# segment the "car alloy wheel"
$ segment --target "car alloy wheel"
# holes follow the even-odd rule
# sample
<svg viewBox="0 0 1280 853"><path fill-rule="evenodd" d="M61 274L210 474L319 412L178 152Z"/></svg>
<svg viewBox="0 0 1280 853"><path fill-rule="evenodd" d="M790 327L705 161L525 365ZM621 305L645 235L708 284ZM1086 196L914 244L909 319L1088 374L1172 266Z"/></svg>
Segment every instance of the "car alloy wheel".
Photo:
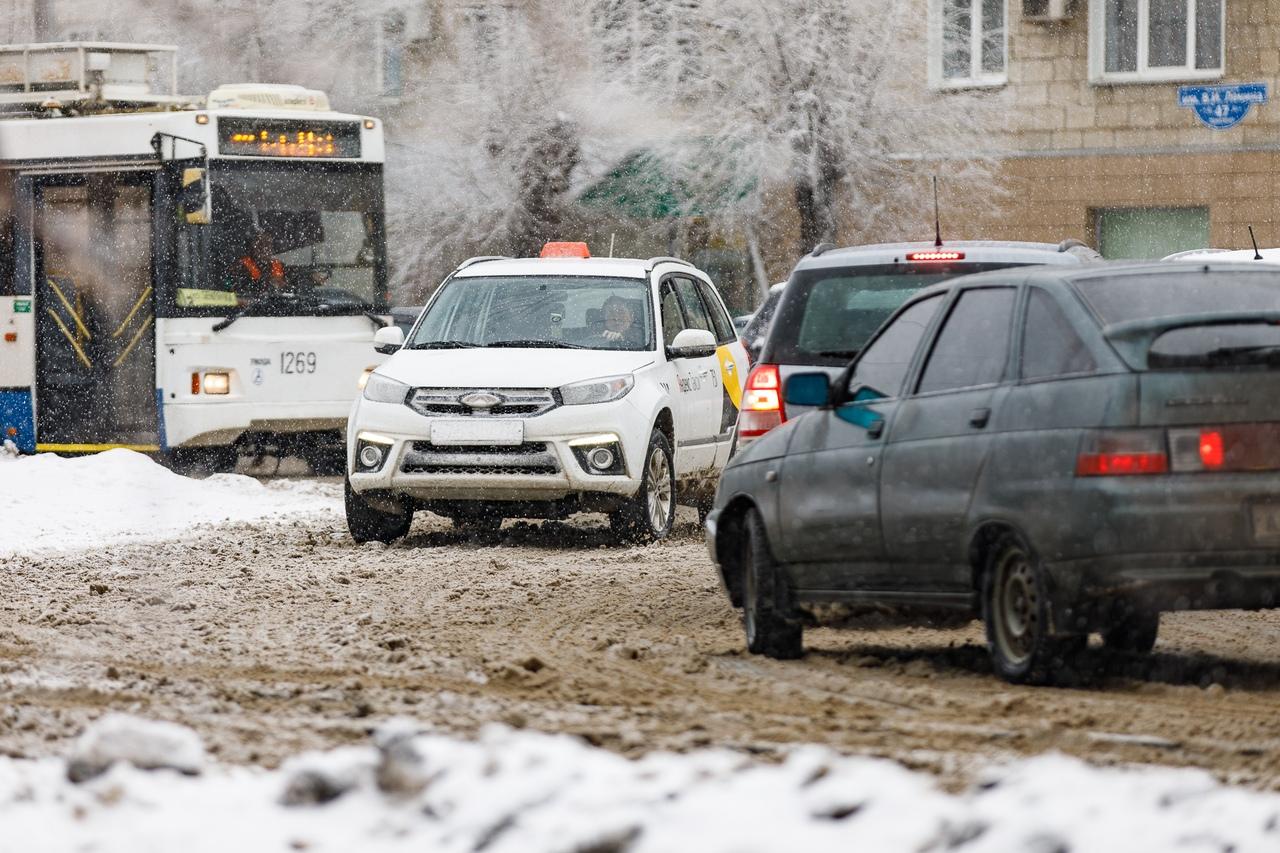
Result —
<svg viewBox="0 0 1280 853"><path fill-rule="evenodd" d="M645 488L650 527L655 533L665 530L672 511L673 493L671 478L670 463L665 452L661 447L656 447L650 455L646 471Z"/></svg>

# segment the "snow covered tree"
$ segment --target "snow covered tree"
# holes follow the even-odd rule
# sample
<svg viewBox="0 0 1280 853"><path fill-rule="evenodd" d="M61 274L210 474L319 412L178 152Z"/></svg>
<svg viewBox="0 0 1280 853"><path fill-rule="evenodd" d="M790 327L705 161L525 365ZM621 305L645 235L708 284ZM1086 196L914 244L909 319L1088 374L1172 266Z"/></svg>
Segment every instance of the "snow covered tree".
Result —
<svg viewBox="0 0 1280 853"><path fill-rule="evenodd" d="M932 198L919 191L906 198L903 191L945 160L945 187L956 193L983 186L982 199L991 197L993 161L966 153L986 150L986 131L1000 109L1000 96L973 92L930 92L925 79L924 4L915 0L681 0L679 25L647 12L647 0L600 0L599 7L617 23L614 39L631 39L630 50L610 45L611 73L651 98L660 98L683 117L687 131L665 139L660 152L678 169L696 206L747 222L758 221L779 206L770 194L785 186L799 222L799 246L807 252L815 243L855 237L840 232L847 221L860 235L903 234L908 220L917 224Z"/></svg>

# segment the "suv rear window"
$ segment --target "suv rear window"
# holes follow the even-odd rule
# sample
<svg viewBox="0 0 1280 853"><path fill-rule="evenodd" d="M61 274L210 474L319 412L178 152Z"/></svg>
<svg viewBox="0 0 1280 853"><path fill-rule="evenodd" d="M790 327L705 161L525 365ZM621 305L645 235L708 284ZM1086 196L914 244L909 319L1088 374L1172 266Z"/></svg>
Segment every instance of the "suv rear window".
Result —
<svg viewBox="0 0 1280 853"><path fill-rule="evenodd" d="M1019 266L1005 263L958 263L954 264L899 264L840 267L797 271L788 285L762 356L763 361L784 364L841 365L848 362L892 313L912 295L926 286L962 275Z"/></svg>

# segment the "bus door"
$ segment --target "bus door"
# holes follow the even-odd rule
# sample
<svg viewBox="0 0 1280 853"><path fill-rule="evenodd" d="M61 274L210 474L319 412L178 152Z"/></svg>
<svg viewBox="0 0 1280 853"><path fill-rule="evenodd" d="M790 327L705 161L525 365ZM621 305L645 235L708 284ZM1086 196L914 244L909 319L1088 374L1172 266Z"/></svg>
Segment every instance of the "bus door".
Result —
<svg viewBox="0 0 1280 853"><path fill-rule="evenodd" d="M147 451L160 449L155 375L155 303L152 282L152 220L154 169L33 177L30 184L33 205L32 246L36 323L36 406L37 448L41 450L83 452L122 446Z"/></svg>

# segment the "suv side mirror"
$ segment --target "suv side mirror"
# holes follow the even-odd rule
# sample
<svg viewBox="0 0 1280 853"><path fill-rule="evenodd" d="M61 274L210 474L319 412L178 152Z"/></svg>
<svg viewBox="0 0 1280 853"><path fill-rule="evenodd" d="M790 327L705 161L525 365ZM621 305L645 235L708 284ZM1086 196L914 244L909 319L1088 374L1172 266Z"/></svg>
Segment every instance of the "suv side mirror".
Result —
<svg viewBox="0 0 1280 853"><path fill-rule="evenodd" d="M392 354L404 345L404 331L397 326L393 325L379 329L375 332L373 342L375 351L381 354Z"/></svg>
<svg viewBox="0 0 1280 853"><path fill-rule="evenodd" d="M667 350L668 356L672 358L696 358L714 355L717 348L715 337L710 331L695 329L685 329L678 333Z"/></svg>
<svg viewBox="0 0 1280 853"><path fill-rule="evenodd" d="M182 187L179 197L179 201L188 224L208 225L212 220L212 206L210 189L206 168L185 168L182 173Z"/></svg>
<svg viewBox="0 0 1280 853"><path fill-rule="evenodd" d="M822 407L828 404L831 389L830 380L826 373L813 372L792 375L787 380L784 387L784 397L786 405L793 406Z"/></svg>

